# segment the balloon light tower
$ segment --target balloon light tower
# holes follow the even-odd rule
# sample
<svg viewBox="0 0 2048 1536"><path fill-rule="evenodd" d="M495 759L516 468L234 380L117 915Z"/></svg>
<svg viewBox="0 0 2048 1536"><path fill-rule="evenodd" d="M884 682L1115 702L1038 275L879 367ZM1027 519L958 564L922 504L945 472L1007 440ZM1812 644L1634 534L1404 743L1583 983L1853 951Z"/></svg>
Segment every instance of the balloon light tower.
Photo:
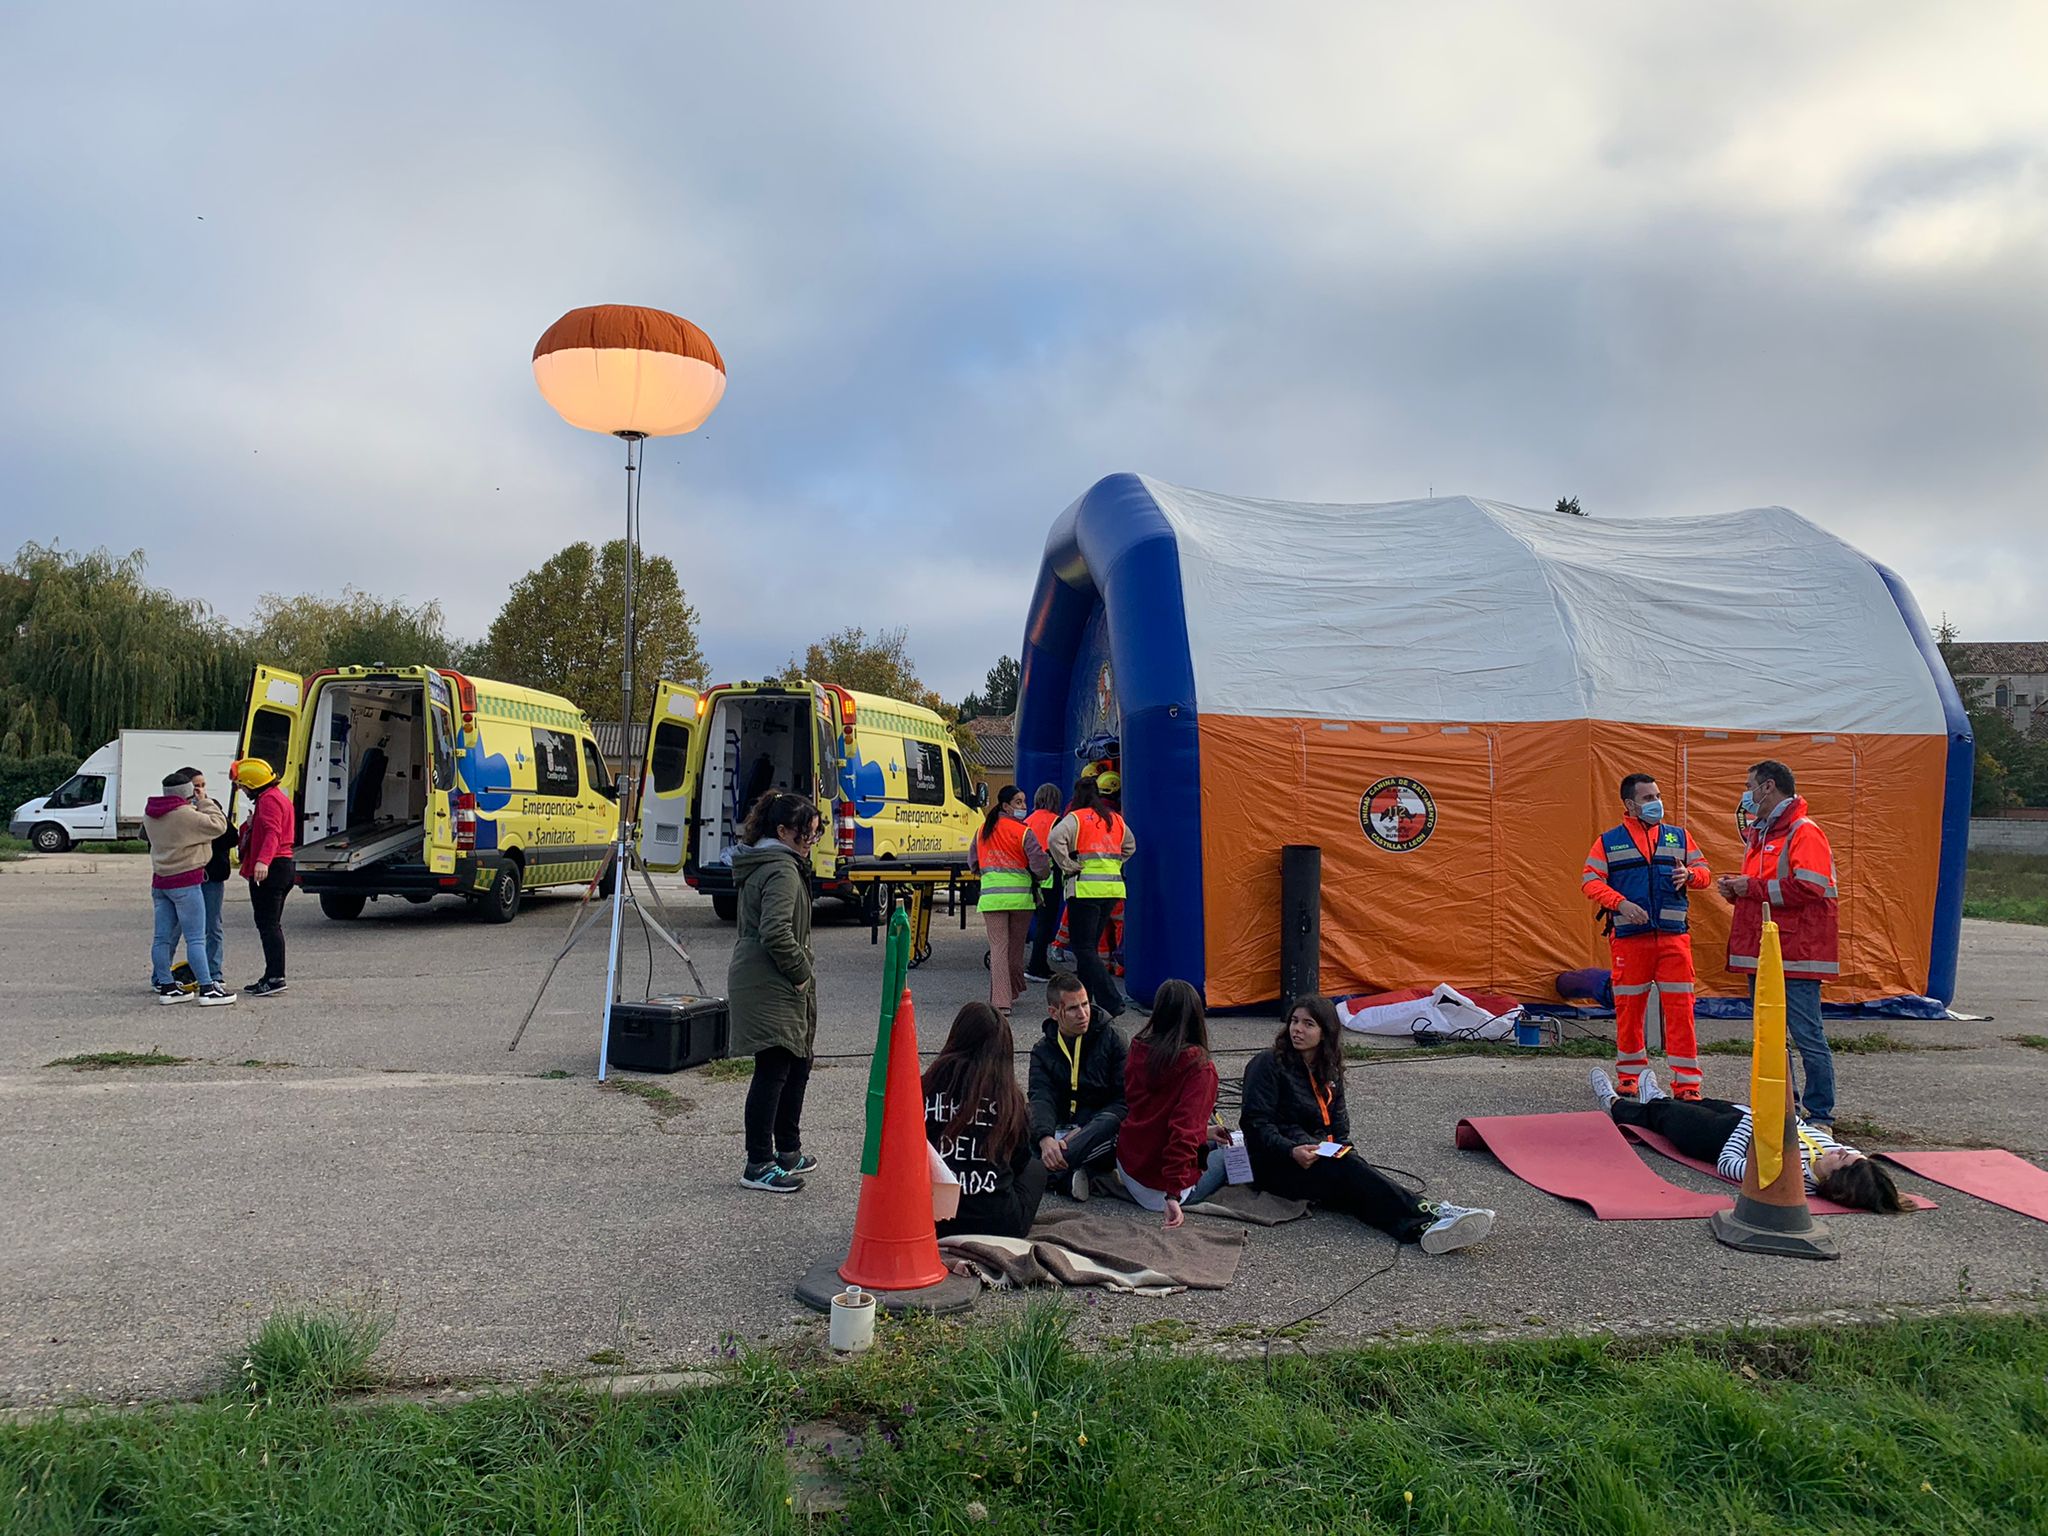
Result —
<svg viewBox="0 0 2048 1536"><path fill-rule="evenodd" d="M570 310L546 330L534 347L531 366L542 397L573 427L618 437L626 444L626 515L624 547L619 781L617 835L605 868L612 873L610 932L598 1078L606 1078L624 913L628 906L687 963L701 993L704 985L689 957L665 926L650 918L630 892L628 876L638 863L632 842L638 807L638 765L629 755L636 694L636 582L640 548L641 445L645 438L686 434L699 428L721 401L726 385L725 364L705 331L673 313L638 306L600 305ZM541 988L578 939L594 910L585 906ZM660 898L642 866L639 871L658 907ZM603 870L586 893L602 884Z"/></svg>

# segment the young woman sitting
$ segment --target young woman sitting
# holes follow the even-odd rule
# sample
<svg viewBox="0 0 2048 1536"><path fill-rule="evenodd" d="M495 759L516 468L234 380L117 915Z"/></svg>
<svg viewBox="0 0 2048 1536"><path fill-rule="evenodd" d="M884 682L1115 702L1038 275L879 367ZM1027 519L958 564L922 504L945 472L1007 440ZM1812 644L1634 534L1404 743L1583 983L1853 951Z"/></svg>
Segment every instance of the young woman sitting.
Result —
<svg viewBox="0 0 2048 1536"><path fill-rule="evenodd" d="M1618 1123L1643 1126L1663 1136L1688 1157L1713 1161L1721 1177L1738 1182L1744 1178L1753 1134L1751 1106L1713 1098L1679 1102L1665 1094L1649 1070L1640 1075L1636 1099L1622 1098L1603 1070L1594 1068L1588 1080L1603 1109ZM1888 1173L1861 1151L1836 1141L1828 1130L1795 1120L1806 1191L1843 1205L1884 1213L1902 1213L1911 1209Z"/></svg>
<svg viewBox="0 0 2048 1536"><path fill-rule="evenodd" d="M1218 1074L1210 1057L1205 1008L1199 993L1186 981L1168 980L1159 988L1148 1024L1131 1041L1126 1064L1125 1093L1127 1112L1119 1133L1116 1156L1119 1178L1140 1207L1166 1213L1165 1227L1175 1228L1183 1224L1183 1205L1203 1202L1225 1183L1228 1173L1221 1155L1210 1158L1205 1172L1201 1161L1215 1137L1212 1127L1219 1086Z"/></svg>
<svg viewBox="0 0 2048 1536"><path fill-rule="evenodd" d="M1241 1122L1257 1185L1274 1194L1346 1213L1402 1242L1414 1242L1432 1256L1468 1246L1486 1237L1495 1221L1494 1211L1419 1199L1375 1170L1350 1141L1340 1024L1332 1002L1317 995L1296 1000L1271 1048L1250 1060L1244 1077Z"/></svg>
<svg viewBox="0 0 2048 1536"><path fill-rule="evenodd" d="M987 1002L971 1002L960 1008L944 1045L923 1076L927 1139L962 1185L958 1214L937 1224L938 1235L975 1234L1021 1238L1029 1233L1044 1191L1047 1173L1028 1143L1029 1110L1014 1075L1012 1034L1008 1022Z"/></svg>

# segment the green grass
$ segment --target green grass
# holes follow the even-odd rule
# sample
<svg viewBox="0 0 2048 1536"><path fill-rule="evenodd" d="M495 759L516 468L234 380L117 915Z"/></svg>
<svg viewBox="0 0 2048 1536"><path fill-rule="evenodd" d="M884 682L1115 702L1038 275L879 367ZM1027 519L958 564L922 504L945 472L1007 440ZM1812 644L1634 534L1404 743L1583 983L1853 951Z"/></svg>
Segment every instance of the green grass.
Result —
<svg viewBox="0 0 2048 1536"><path fill-rule="evenodd" d="M657 1084L633 1078L613 1077L604 1086L606 1090L638 1098L644 1102L664 1121L694 1108L694 1101L677 1095L670 1090Z"/></svg>
<svg viewBox="0 0 2048 1536"><path fill-rule="evenodd" d="M2037 1317L1977 1317L1680 1341L1581 1340L1491 1345L1440 1339L1394 1348L1231 1362L1152 1349L1083 1355L1069 1344L1062 1309L1043 1303L992 1327L882 1323L873 1352L829 1369L745 1356L717 1387L675 1397L622 1400L562 1391L485 1398L446 1411L404 1406L337 1411L313 1398L228 1399L188 1412L79 1415L0 1429L0 1528L29 1535L453 1532L600 1536L628 1532L994 1532L1298 1532L1606 1533L1826 1532L1849 1536L2048 1530L2048 1323ZM799 1517L784 1452L801 1424L865 1437L859 1462L836 1467L850 1497L846 1515L828 1526Z"/></svg>
<svg viewBox="0 0 2048 1536"><path fill-rule="evenodd" d="M147 1052L113 1051L92 1052L57 1059L45 1064L46 1068L69 1067L78 1071L98 1071L131 1068L185 1065L192 1059L166 1054L153 1049Z"/></svg>
<svg viewBox="0 0 2048 1536"><path fill-rule="evenodd" d="M239 1369L240 1385L256 1400L299 1399L322 1400L372 1385L376 1381L368 1365L393 1324L390 1314L364 1305L280 1308L272 1313L249 1339Z"/></svg>
<svg viewBox="0 0 2048 1536"><path fill-rule="evenodd" d="M703 1077L715 1082L730 1082L744 1080L751 1076L754 1064L752 1057L714 1059L699 1069Z"/></svg>
<svg viewBox="0 0 2048 1536"><path fill-rule="evenodd" d="M2048 1036L2037 1034L2023 1034L2006 1038L2013 1042L2027 1048L2048 1051Z"/></svg>
<svg viewBox="0 0 2048 1536"><path fill-rule="evenodd" d="M134 839L74 844L72 851L78 853L145 854L149 851L147 841ZM33 846L25 840L0 833L0 862L22 858L34 852Z"/></svg>
<svg viewBox="0 0 2048 1536"><path fill-rule="evenodd" d="M1967 865L1964 916L2008 922L2048 925L2048 856L2013 853L1971 854Z"/></svg>

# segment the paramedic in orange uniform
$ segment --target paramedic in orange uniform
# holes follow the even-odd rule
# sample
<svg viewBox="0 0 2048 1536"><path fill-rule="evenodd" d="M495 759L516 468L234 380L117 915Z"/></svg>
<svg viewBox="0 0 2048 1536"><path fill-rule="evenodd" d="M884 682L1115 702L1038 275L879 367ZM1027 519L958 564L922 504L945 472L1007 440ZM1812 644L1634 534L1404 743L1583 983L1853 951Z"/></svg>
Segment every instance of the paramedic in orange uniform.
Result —
<svg viewBox="0 0 2048 1536"><path fill-rule="evenodd" d="M1623 823L1595 838L1581 874L1584 892L1607 915L1617 1027L1617 1076L1620 1093L1632 1097L1648 1061L1645 1023L1654 1014L1659 1020L1675 1098L1696 1101L1702 1092L1694 1023L1695 975L1688 923L1688 891L1707 888L1711 879L1705 858L1687 831L1665 824L1662 797L1654 777L1633 772L1620 781Z"/></svg>

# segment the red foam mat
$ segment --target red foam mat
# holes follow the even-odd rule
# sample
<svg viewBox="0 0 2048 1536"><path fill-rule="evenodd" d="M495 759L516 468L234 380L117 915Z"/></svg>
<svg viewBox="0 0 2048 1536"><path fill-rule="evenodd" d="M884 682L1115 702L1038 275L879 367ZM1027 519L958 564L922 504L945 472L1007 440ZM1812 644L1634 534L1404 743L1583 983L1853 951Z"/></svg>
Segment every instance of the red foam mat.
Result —
<svg viewBox="0 0 2048 1536"><path fill-rule="evenodd" d="M1715 1165L1686 1155L1661 1134L1642 1126L1623 1125L1618 1128L1628 1136L1675 1162L1719 1179L1723 1177ZM1808 1195L1809 1211L1818 1215L1840 1215L1873 1214L1865 1208L1842 1205L1817 1195ZM1936 1202L1902 1191L1903 1196L1912 1208L1924 1210L1938 1208Z"/></svg>
<svg viewBox="0 0 2048 1536"><path fill-rule="evenodd" d="M1659 1178L1640 1158L1605 1113L1588 1111L1524 1116L1474 1117L1461 1120L1456 1127L1456 1143L1461 1149L1490 1151L1509 1171L1540 1190L1588 1206L1600 1220L1659 1220L1699 1218L1734 1206L1729 1197L1686 1190Z"/></svg>
<svg viewBox="0 0 2048 1536"><path fill-rule="evenodd" d="M2038 1220L2048 1221L2048 1171L2004 1149L1889 1152L1877 1155L1924 1178Z"/></svg>

